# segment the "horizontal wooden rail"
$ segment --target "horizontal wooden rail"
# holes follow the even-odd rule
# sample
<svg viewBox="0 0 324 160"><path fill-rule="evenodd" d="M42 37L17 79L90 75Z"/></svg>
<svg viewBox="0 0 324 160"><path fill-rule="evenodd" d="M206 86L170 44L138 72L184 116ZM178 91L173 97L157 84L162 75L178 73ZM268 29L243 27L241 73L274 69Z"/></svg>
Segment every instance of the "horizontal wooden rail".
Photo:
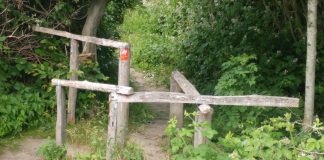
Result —
<svg viewBox="0 0 324 160"><path fill-rule="evenodd" d="M272 96L246 95L248 96L219 96L197 95L189 95L180 93L172 92L136 92L132 95L127 96L121 95L116 96L118 102L130 102L141 103L145 102L162 103L184 103L201 104L224 105L252 106L259 106L280 107L298 107L299 103L299 99L297 98L282 97Z"/></svg>
<svg viewBox="0 0 324 160"><path fill-rule="evenodd" d="M134 93L134 91L132 87L121 86L117 85L106 84L90 82L86 81L72 81L68 80L52 79L52 85L59 86L73 87L74 88L90 90L96 91L107 92L113 92L118 93L124 95L130 95Z"/></svg>
<svg viewBox="0 0 324 160"><path fill-rule="evenodd" d="M68 38L91 43L104 46L118 48L129 48L130 46L128 43L117 41L107 39L99 38L88 36L73 34L65 31L61 31L43 27L35 26L33 28L34 31L44 33L50 34L54 35Z"/></svg>

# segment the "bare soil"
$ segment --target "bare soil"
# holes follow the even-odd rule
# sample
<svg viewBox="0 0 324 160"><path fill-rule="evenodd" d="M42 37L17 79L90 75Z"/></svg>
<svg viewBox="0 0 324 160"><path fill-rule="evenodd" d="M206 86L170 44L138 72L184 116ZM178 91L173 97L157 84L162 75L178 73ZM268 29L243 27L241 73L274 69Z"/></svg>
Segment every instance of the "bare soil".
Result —
<svg viewBox="0 0 324 160"><path fill-rule="evenodd" d="M169 113L169 109L168 104L158 103L151 103L153 104L148 104L157 115L156 119L151 123L142 127L129 135L129 140L137 144L142 148L144 152L144 156L145 160L169 160L169 155L162 149L165 141L165 137L164 132L168 119ZM15 142L19 146L15 149L7 148L0 152L0 160L36 160L41 158L36 156L37 149L43 144L46 143L47 139L36 138L32 137L27 137L20 141ZM146 74L131 69L131 77L133 85L137 88L138 91L168 91L163 87L159 87L154 84L153 78ZM91 150L85 146L69 145L69 143L67 147L68 151L68 155L72 160L79 153L86 153Z"/></svg>
<svg viewBox="0 0 324 160"><path fill-rule="evenodd" d="M18 148L14 149L10 148L4 150L0 156L0 160L37 160L42 159L36 155L36 153L38 149L42 144L46 143L47 139L43 139L30 137L28 137L18 142ZM67 150L67 155L72 159L77 156L78 153L83 153L91 151L88 147L84 146L70 145L68 143Z"/></svg>
<svg viewBox="0 0 324 160"><path fill-rule="evenodd" d="M166 160L170 159L166 151L163 150L163 146L165 141L165 136L164 131L168 120L169 114L169 109L168 104L158 103L151 103L147 105L152 108L153 112L155 112L157 116L153 122L149 124L144 126L139 130L129 135L129 139L137 144L142 148L144 152L144 156L145 160ZM160 87L155 85L153 78L143 73L131 69L131 77L132 83L138 91L168 91L164 87Z"/></svg>

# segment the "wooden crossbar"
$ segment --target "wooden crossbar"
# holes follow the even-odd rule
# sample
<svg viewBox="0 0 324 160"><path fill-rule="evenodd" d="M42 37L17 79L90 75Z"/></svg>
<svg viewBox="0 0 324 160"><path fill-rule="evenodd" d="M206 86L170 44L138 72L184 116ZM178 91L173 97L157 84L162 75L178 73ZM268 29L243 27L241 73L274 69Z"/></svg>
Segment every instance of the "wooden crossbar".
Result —
<svg viewBox="0 0 324 160"><path fill-rule="evenodd" d="M183 74L182 75L179 71L175 71L171 73L174 79L178 84L184 93L191 95L200 95L200 94L193 84L188 81ZM199 111L200 111L205 114L211 112L212 112L213 109L208 105L201 105L199 106L198 107Z"/></svg>
<svg viewBox="0 0 324 160"><path fill-rule="evenodd" d="M108 84L97 83L85 81L74 81L68 80L52 79L52 85L59 86L71 87L80 89L84 89L88 90L106 92L112 92L121 94L126 95L130 95L134 93L134 91L132 87L123 86Z"/></svg>
<svg viewBox="0 0 324 160"><path fill-rule="evenodd" d="M200 94L193 84L188 81L185 76L178 71L174 71L173 73L172 71L172 78L176 81L178 85L182 90L185 94L194 95L195 95L199 96ZM213 108L206 104L202 104L198 106L197 114L195 117L195 122L198 124L204 122L211 124L213 111ZM208 142L208 138L203 135L203 132L204 128L200 127L198 127L194 134L193 145L196 147L202 144L206 144ZM183 113L181 116L183 117Z"/></svg>
<svg viewBox="0 0 324 160"><path fill-rule="evenodd" d="M124 102L147 103L183 103L200 104L223 105L251 106L277 107L299 107L299 99L297 98L270 96L251 95L243 96L220 96L198 95L191 95L173 92L134 92L134 94L128 96L118 95L116 100L119 102Z"/></svg>
<svg viewBox="0 0 324 160"><path fill-rule="evenodd" d="M43 27L35 26L33 28L34 31L44 33L50 34L63 37L77 40L81 41L95 44L109 47L120 48L129 48L130 46L128 43L117 41L101 38L99 38L88 36L73 34L65 31L61 31Z"/></svg>

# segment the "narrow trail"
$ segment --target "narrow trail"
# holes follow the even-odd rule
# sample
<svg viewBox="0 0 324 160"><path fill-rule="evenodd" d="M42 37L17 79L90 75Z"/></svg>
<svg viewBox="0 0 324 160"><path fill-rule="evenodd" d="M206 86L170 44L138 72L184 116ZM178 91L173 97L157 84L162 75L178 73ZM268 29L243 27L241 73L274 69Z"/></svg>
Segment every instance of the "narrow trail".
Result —
<svg viewBox="0 0 324 160"><path fill-rule="evenodd" d="M156 119L152 123L145 125L143 129L129 135L129 139L139 145L143 149L144 153L144 160L168 160L169 156L162 148L163 143L165 137L164 132L168 120L169 114L169 109L168 104L160 103L149 103L148 106L152 108L152 109L157 115ZM131 80L133 84L138 91L167 91L167 89L161 87L157 87L154 83L153 79L145 76L145 74L138 72L131 68Z"/></svg>
<svg viewBox="0 0 324 160"><path fill-rule="evenodd" d="M0 153L0 160L40 160L41 158L36 155L38 149L41 145L46 143L48 139L43 139L31 137L27 137L22 140L22 141L15 142L13 143L17 143L18 147L17 148L13 150L8 148L9 149L6 149ZM85 153L90 151L90 149L89 148L85 146L71 145L68 144L67 149L67 153L68 157L72 158L77 156L76 155L79 153Z"/></svg>
<svg viewBox="0 0 324 160"><path fill-rule="evenodd" d="M163 142L165 137L164 132L168 120L169 114L169 109L168 104L158 103L151 103L153 104L148 104L157 115L156 119L151 123L147 125L133 133L129 134L129 140L136 143L142 148L144 152L144 156L145 160L168 160L169 158L168 154L162 149ZM46 143L47 139L31 137L26 137L21 140L12 142L19 146L14 149L10 148L5 149L0 152L0 160L37 160L42 158L35 156L38 149L42 144ZM167 91L167 89L161 87L157 87L154 83L152 78L146 77L145 74L138 72L131 68L131 79L138 91ZM90 151L89 147L84 146L70 145L68 143L67 150L67 154L69 158L75 157L79 153L85 153Z"/></svg>

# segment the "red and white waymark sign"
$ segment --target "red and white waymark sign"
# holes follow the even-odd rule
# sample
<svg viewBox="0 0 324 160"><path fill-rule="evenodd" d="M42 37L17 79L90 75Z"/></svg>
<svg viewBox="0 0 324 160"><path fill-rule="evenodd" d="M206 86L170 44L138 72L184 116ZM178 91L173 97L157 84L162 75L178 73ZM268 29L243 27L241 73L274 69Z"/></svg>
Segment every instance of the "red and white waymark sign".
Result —
<svg viewBox="0 0 324 160"><path fill-rule="evenodd" d="M122 48L120 51L120 60L123 61L127 61L129 57L129 50L126 48Z"/></svg>

